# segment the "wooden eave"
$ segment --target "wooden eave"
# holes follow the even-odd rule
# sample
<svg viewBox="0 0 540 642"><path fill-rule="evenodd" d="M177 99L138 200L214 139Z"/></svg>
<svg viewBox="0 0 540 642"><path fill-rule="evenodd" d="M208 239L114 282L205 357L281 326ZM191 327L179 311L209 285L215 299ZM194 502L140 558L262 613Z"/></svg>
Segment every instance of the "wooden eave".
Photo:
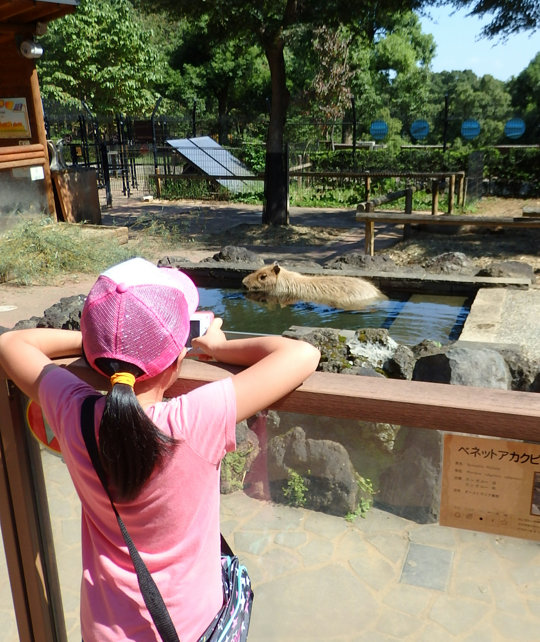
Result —
<svg viewBox="0 0 540 642"><path fill-rule="evenodd" d="M26 38L32 36L36 33L36 23L46 23L74 12L80 0L0 0L0 45L9 40L15 35Z"/></svg>

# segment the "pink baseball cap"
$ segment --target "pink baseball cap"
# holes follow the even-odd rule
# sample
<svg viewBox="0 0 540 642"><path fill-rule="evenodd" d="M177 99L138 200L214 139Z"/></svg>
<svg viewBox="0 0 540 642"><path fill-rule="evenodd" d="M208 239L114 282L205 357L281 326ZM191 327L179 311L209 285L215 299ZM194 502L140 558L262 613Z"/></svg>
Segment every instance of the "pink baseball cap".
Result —
<svg viewBox="0 0 540 642"><path fill-rule="evenodd" d="M184 347L190 331L190 316L196 311L199 301L199 295L196 286L188 276L175 268L160 268L143 258L134 258L114 266L102 273L90 291L84 305L80 323L85 355L91 367L104 374L95 363L97 358L119 359L138 366L144 373L138 380L147 379L164 371L178 356Z"/></svg>

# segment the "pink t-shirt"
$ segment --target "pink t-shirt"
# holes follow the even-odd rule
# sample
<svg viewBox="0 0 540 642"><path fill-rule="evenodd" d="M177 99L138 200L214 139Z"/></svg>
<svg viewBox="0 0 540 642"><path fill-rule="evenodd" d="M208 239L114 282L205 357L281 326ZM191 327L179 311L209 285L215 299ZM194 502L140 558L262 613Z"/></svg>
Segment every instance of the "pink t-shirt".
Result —
<svg viewBox="0 0 540 642"><path fill-rule="evenodd" d="M116 502L116 506L137 548L160 590L182 642L197 640L207 627L222 604L219 521L220 461L224 455L235 448L236 401L231 379L227 378L201 387L187 394L151 407L146 413L162 431L174 437L180 442L161 469L156 469L135 500L128 502ZM97 393L93 388L65 369L55 367L44 377L40 385L40 403L47 421L56 434L65 460L82 504L82 545L81 628L84 642L109 642L123 640L146 642L160 639L144 603L130 557L108 499L90 461L80 429L80 410L83 398ZM95 415L96 439L104 405L104 398L97 401Z"/></svg>

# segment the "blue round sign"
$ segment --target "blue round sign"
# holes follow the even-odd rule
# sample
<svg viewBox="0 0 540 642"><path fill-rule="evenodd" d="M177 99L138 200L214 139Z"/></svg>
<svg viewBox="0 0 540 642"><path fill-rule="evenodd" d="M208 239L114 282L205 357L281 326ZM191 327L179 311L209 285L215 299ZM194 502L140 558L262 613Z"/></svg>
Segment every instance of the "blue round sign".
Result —
<svg viewBox="0 0 540 642"><path fill-rule="evenodd" d="M480 125L477 120L472 119L468 119L463 122L461 128L461 134L464 138L468 140L472 140L476 138L480 133L481 129Z"/></svg>
<svg viewBox="0 0 540 642"><path fill-rule="evenodd" d="M422 140L426 138L429 133L430 129L429 125L427 121L422 119L418 119L411 124L410 129L411 136L417 140Z"/></svg>
<svg viewBox="0 0 540 642"><path fill-rule="evenodd" d="M387 136L388 132L388 126L386 122L382 120L376 120L371 123L370 130L370 135L376 140L383 140Z"/></svg>
<svg viewBox="0 0 540 642"><path fill-rule="evenodd" d="M505 123L504 132L507 137L511 139L517 139L521 137L524 133L526 128L524 121L520 118L512 118Z"/></svg>

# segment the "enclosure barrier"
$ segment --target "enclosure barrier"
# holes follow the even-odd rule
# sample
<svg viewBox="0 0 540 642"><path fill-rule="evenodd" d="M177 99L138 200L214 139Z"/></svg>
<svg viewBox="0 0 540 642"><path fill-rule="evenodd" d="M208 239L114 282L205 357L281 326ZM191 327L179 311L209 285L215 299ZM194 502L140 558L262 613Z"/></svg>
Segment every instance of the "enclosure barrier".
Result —
<svg viewBox="0 0 540 642"><path fill-rule="evenodd" d="M365 203L372 203L371 192L373 179L392 178L401 178L411 181L430 182L432 204L431 209L433 214L437 214L441 181L448 181L448 214L453 213L455 205L463 206L466 198L465 179L465 172L427 172L421 173L399 172L314 172L288 171L289 178L295 178L300 182L304 180L323 179L345 179L356 180L363 185ZM219 180L258 181L264 181L264 174L248 175L211 175L190 173L182 174L172 174L155 172L147 177L154 181L156 186L156 197L161 198L163 181L189 181L193 180L204 181L211 181L217 184ZM406 195L404 191L391 199L385 198L378 203L387 202ZM365 211L373 211L371 208Z"/></svg>
<svg viewBox="0 0 540 642"><path fill-rule="evenodd" d="M351 418L477 435L488 435L503 438L538 441L540 421L540 394L378 378L316 372L297 389L271 407L277 410L341 418ZM1 386L0 395L0 516L12 593L20 639L26 642L63 642L67 639L39 447L36 441L23 426L24 395L0 372ZM227 376L238 368L187 360L183 364L180 377L170 390L175 395L187 392L205 383ZM82 359L57 361L98 389L103 389L104 379L86 366Z"/></svg>

